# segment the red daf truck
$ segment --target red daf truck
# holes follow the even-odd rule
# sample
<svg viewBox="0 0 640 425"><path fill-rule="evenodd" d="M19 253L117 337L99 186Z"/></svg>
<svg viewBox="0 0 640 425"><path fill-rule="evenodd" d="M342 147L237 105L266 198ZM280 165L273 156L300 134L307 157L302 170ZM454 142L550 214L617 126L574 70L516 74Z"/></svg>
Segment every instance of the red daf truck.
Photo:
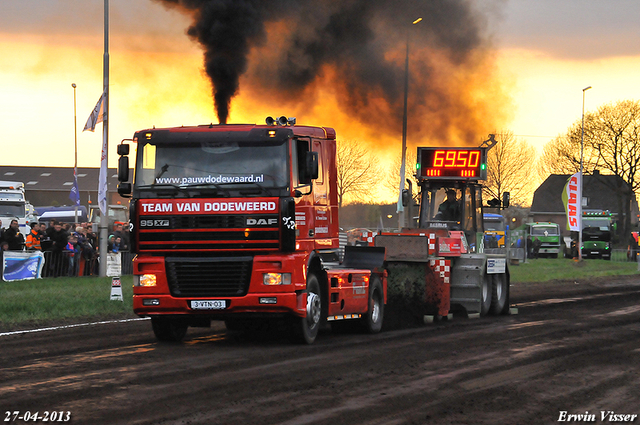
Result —
<svg viewBox="0 0 640 425"><path fill-rule="evenodd" d="M128 143L119 144L119 194L130 197L131 246L135 254L133 307L137 316L150 317L155 336L161 340L182 341L189 326L209 326L212 320L224 320L229 329L241 329L262 321L276 319L289 325L293 335L301 342L312 344L323 321L357 321L368 333L381 330L386 299L387 274L383 268L384 248L348 247L343 263L338 263L338 225L336 157L336 132L331 128L294 125L296 120L282 117L277 120L268 117L266 125L212 125L144 130L136 132L132 141L137 145L134 182L128 183Z"/></svg>

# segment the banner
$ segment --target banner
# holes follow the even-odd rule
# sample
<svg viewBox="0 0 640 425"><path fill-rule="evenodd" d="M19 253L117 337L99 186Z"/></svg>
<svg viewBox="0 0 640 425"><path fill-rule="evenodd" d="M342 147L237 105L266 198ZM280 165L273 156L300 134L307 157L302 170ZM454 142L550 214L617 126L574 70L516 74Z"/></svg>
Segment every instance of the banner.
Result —
<svg viewBox="0 0 640 425"><path fill-rule="evenodd" d="M3 280L6 281L10 281L41 278L41 274L44 263L45 262L43 253L39 251L30 252L14 251L4 251L2 260Z"/></svg>
<svg viewBox="0 0 640 425"><path fill-rule="evenodd" d="M574 231L581 231L581 220L582 214L581 197L582 199L581 191L582 187L581 180L581 174L579 172L571 176L570 176L566 183L562 193L562 198L565 209L567 220L567 230Z"/></svg>
<svg viewBox="0 0 640 425"><path fill-rule="evenodd" d="M107 253L107 267L106 276L112 277L116 277L121 276L122 272L121 259L121 253L120 252L116 253Z"/></svg>

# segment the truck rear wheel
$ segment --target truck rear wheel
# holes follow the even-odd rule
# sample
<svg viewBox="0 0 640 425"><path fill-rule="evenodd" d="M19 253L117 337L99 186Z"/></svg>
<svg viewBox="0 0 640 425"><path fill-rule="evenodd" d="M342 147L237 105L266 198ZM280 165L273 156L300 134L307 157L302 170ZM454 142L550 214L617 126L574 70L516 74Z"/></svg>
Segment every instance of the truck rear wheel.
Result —
<svg viewBox="0 0 640 425"><path fill-rule="evenodd" d="M490 313L493 315L500 315L503 311L506 303L508 290L507 286L507 280L505 274L493 274L491 279L492 281L492 289L491 304Z"/></svg>
<svg viewBox="0 0 640 425"><path fill-rule="evenodd" d="M373 275L370 281L369 292L368 311L362 319L362 323L367 333L376 333L380 331L382 327L384 314L384 295L382 285L378 276Z"/></svg>
<svg viewBox="0 0 640 425"><path fill-rule="evenodd" d="M179 342L183 340L186 334L188 327L187 323L177 318L157 317L152 317L151 320L153 332L158 340L163 341Z"/></svg>
<svg viewBox="0 0 640 425"><path fill-rule="evenodd" d="M316 338L321 324L322 314L322 298L318 279L313 273L309 273L307 279L307 298L306 317L294 319L293 331L295 337L300 343L312 344Z"/></svg>
<svg viewBox="0 0 640 425"><path fill-rule="evenodd" d="M482 278L481 299L481 309L480 313L482 317L489 313L492 303L492 297L493 289L492 280L485 271Z"/></svg>

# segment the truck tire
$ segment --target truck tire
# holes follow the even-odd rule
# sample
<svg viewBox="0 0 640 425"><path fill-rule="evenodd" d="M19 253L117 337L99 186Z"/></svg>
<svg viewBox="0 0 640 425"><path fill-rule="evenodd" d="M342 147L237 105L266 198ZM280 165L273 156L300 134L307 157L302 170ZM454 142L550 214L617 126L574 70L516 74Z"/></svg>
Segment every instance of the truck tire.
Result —
<svg viewBox="0 0 640 425"><path fill-rule="evenodd" d="M481 308L480 315L484 316L488 314L491 308L492 302L492 292L493 294L492 280L489 275L485 272L482 277L481 300Z"/></svg>
<svg viewBox="0 0 640 425"><path fill-rule="evenodd" d="M301 343L312 344L316 339L322 320L322 298L319 281L315 274L309 272L307 279L307 312L306 317L294 319L293 331L295 339Z"/></svg>
<svg viewBox="0 0 640 425"><path fill-rule="evenodd" d="M504 311L505 305L507 301L507 294L508 292L506 274L492 274L492 292L490 312L493 315L500 315Z"/></svg>
<svg viewBox="0 0 640 425"><path fill-rule="evenodd" d="M160 341L179 342L183 340L186 334L188 327L187 323L177 318L157 317L152 317L151 320L153 332L158 340Z"/></svg>
<svg viewBox="0 0 640 425"><path fill-rule="evenodd" d="M372 275L369 287L368 306L368 310L362 319L362 323L366 332L371 333L379 333L382 327L384 315L384 296L382 284L379 277L376 275Z"/></svg>

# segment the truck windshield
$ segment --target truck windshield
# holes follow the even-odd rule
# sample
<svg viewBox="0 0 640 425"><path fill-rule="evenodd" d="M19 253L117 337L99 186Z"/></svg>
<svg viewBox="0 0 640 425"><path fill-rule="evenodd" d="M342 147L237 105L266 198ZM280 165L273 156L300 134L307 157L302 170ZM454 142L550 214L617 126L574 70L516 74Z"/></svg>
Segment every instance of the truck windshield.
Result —
<svg viewBox="0 0 640 425"><path fill-rule="evenodd" d="M174 186L178 189L193 187L218 187L222 185L235 186L250 186L262 188L280 188L288 186L287 142L270 144L246 142L229 142L199 143L173 145L163 144L144 144L138 147L138 157L135 182L137 188L149 187Z"/></svg>
<svg viewBox="0 0 640 425"><path fill-rule="evenodd" d="M489 220L485 219L484 221L484 225L485 231L504 231L505 229L505 224L501 221Z"/></svg>
<svg viewBox="0 0 640 425"><path fill-rule="evenodd" d="M559 235L558 227L550 226L532 226L531 229L531 235L534 236L554 236Z"/></svg>
<svg viewBox="0 0 640 425"><path fill-rule="evenodd" d="M17 201L24 200L25 197L23 193L10 192L6 192L0 191L0 198L4 198L6 200L13 201Z"/></svg>
<svg viewBox="0 0 640 425"><path fill-rule="evenodd" d="M588 228L593 228L598 229L602 231L608 231L609 229L610 224L608 219L596 219L588 218L590 219L583 218L582 221L582 227L583 229Z"/></svg>
<svg viewBox="0 0 640 425"><path fill-rule="evenodd" d="M0 216L7 217L25 217L26 212L24 203L12 203L2 202L0 205Z"/></svg>
<svg viewBox="0 0 640 425"><path fill-rule="evenodd" d="M432 204L430 214L427 218L430 220L441 221L448 221L459 222L463 219L462 215L464 199L462 193L459 189L447 188L441 188L431 192L431 196Z"/></svg>

